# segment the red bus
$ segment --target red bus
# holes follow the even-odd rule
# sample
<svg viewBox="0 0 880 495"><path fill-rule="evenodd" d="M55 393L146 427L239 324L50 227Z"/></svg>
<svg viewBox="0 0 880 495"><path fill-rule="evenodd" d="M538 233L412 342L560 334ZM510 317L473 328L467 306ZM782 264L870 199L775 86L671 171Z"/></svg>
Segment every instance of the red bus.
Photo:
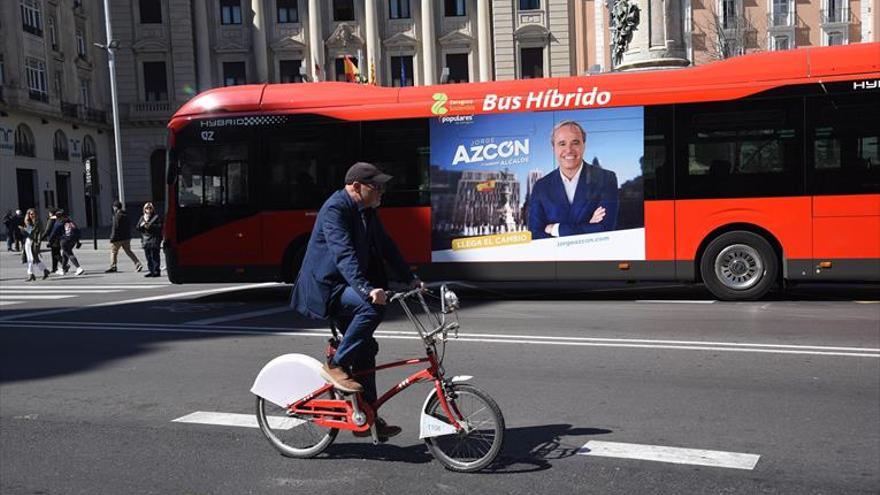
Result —
<svg viewBox="0 0 880 495"><path fill-rule="evenodd" d="M755 54L685 69L406 88L390 88L344 83L246 85L209 90L191 99L170 120L165 256L172 283L294 280L317 212L325 198L342 185L345 171L355 161L371 161L395 176L379 210L384 224L409 260L426 280L508 281L669 280L702 282L721 300L756 299L783 281L880 281L880 42ZM561 126L584 137L581 172L563 191L556 131ZM546 221L557 210L573 215L579 208L587 219Z"/></svg>

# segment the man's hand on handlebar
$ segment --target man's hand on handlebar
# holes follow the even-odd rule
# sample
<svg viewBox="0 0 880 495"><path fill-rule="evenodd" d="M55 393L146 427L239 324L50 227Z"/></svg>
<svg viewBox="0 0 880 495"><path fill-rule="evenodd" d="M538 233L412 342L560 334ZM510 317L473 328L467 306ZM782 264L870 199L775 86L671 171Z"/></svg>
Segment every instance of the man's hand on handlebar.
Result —
<svg viewBox="0 0 880 495"><path fill-rule="evenodd" d="M418 289L425 290L426 288L425 283L418 278L415 278L410 285L411 290L412 289Z"/></svg>
<svg viewBox="0 0 880 495"><path fill-rule="evenodd" d="M371 300L371 303L377 305L383 305L387 304L387 296L385 290L380 288L376 288L371 291L369 295Z"/></svg>

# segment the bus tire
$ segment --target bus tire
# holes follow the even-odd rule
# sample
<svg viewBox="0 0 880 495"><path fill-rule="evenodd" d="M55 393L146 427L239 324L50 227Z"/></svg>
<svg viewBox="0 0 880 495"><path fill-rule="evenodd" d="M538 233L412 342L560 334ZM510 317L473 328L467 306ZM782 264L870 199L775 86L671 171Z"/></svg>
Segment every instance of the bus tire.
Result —
<svg viewBox="0 0 880 495"><path fill-rule="evenodd" d="M779 267L779 260L771 245L763 236L747 231L730 231L722 234L712 240L707 246L700 260L700 272L705 285L711 293L721 300L756 300L764 296L772 287L777 278Z"/></svg>

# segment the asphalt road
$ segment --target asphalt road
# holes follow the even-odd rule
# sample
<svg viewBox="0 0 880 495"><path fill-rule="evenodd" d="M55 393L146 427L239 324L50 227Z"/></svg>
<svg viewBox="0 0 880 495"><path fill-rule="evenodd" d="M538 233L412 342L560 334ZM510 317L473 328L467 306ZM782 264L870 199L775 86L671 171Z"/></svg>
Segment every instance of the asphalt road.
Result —
<svg viewBox="0 0 880 495"><path fill-rule="evenodd" d="M460 338L449 343L444 364L450 374L474 375L472 382L496 398L507 421L506 444L497 462L482 474L462 475L446 471L432 458L418 437L419 409L429 388L417 385L383 406L382 415L405 431L380 447L343 432L320 458L298 461L279 456L255 428L173 422L196 411L251 415L255 407L250 385L263 364L279 354L294 352L320 357L327 337L323 326L297 318L285 307L287 288L279 285L212 285L174 286L133 272L127 259L120 261L121 274L102 274L107 252L81 252L86 275L26 283L13 254L0 255L0 494L154 493L158 494L327 493L878 493L880 486L880 298L875 287L801 287L760 302L719 303L699 287L671 285L604 285L550 290L546 287L463 290ZM629 452L641 445L746 454L757 461L750 467L716 467L584 454L599 452L598 442L614 442ZM399 312L393 311L379 333L382 361L416 356L421 350ZM412 368L379 375L380 390L397 384Z"/></svg>

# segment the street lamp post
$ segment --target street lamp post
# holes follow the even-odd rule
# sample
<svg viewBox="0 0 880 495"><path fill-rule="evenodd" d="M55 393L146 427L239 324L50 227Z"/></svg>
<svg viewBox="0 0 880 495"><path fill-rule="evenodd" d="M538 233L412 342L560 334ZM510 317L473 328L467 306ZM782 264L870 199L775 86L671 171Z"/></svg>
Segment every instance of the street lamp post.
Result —
<svg viewBox="0 0 880 495"><path fill-rule="evenodd" d="M119 47L119 42L113 39L112 33L110 13L109 0L103 0L107 41L107 46L97 43L93 43L97 46L107 51L111 91L111 98L113 122L118 191L120 204L121 202L124 208L125 200L123 181L123 169L121 157L121 143L119 119L115 64L115 50Z"/></svg>

